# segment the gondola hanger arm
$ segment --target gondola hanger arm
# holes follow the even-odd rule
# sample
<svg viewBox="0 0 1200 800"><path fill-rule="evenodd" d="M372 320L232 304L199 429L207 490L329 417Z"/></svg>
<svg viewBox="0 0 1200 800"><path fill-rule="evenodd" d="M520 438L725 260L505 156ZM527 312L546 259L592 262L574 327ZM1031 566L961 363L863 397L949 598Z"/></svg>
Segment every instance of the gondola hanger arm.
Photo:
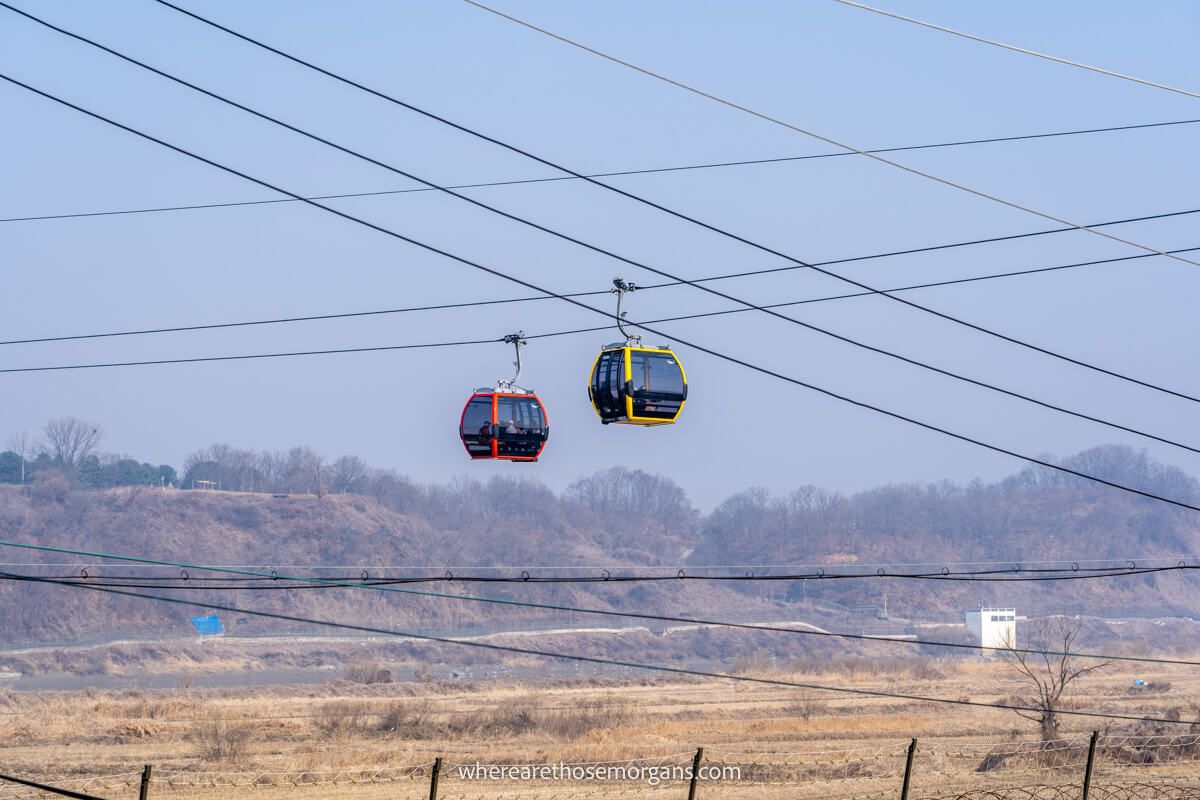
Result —
<svg viewBox="0 0 1200 800"><path fill-rule="evenodd" d="M505 336L502 341L507 344L513 344L515 348L516 358L512 365L517 369L515 375L510 379L498 379L496 387L496 392L510 392L514 390L531 395L532 391L517 385L523 368L521 354L521 347L527 343L522 330Z"/></svg>
<svg viewBox="0 0 1200 800"><path fill-rule="evenodd" d="M631 333L626 329L624 324L628 311L622 311L622 303L624 295L636 291L637 287L633 282L628 282L619 277L613 279L613 288L609 290L617 295L617 325L620 332L626 339L626 346L641 346L642 337Z"/></svg>

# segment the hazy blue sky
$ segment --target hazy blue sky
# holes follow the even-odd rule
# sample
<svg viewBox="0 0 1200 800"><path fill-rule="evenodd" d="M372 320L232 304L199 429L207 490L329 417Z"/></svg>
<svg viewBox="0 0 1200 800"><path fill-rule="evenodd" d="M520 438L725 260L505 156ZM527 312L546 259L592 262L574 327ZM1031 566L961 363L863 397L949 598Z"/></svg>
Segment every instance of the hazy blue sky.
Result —
<svg viewBox="0 0 1200 800"><path fill-rule="evenodd" d="M455 434L468 390L505 375L512 354L506 346L0 376L0 433L37 429L50 415L78 415L103 424L106 449L179 466L188 452L214 442L273 449L305 442L331 458L348 452L430 482L463 473L529 475L558 488L577 477L618 463L672 476L704 507L749 484L784 491L806 482L849 491L889 481L996 478L1021 464L680 348L692 388L680 425L653 430L601 427L585 400L585 376L600 345L617 337L603 332L530 343L525 378L547 404L553 436L539 465L470 464ZM496 1L505 10L788 120L866 148L1200 117L1200 101L949 37L824 1L575 3ZM68 334L520 296L528 291L295 203L257 207L1 224L0 338ZM609 64L458 2L190 2L191 7L291 52L582 171L603 171L828 152L829 147ZM822 260L1049 227L1043 220L853 157L613 179L616 184L804 259ZM162 68L434 181L449 183L552 175L550 171L235 41L148 0L25 3L21 6ZM1198 394L1195 354L1200 269L1164 258L924 291L912 296L930 305L1107 367ZM0 9L0 71L297 192L316 194L405 188L407 181L244 115ZM0 87L0 217L264 198L272 194L7 85ZM1197 207L1199 125L898 154L898 160L1083 223ZM753 313L664 325L665 330L841 392L1028 453L1070 453L1099 443L1144 441L965 386ZM792 308L799 318L1045 399L1198 445L1196 407L1005 345L876 297ZM1190 89L1200 88L1200 6L1190 2L905 2L887 8ZM2 367L409 343L543 332L599 324L589 312L551 302L214 332L0 348ZM479 199L690 278L773 265L781 261L583 184L561 183L473 190ZM650 283L653 277L431 192L339 201L337 206L411 236L564 292L606 288L614 276ZM843 266L843 273L883 287L1132 254L1131 248L1076 233ZM720 284L738 296L769 303L842 291L836 281L799 271ZM718 309L722 302L687 287L633 295L632 319ZM1119 228L1119 234L1164 249L1200 246L1200 221L1185 217ZM1199 473L1197 458L1157 445L1153 455Z"/></svg>

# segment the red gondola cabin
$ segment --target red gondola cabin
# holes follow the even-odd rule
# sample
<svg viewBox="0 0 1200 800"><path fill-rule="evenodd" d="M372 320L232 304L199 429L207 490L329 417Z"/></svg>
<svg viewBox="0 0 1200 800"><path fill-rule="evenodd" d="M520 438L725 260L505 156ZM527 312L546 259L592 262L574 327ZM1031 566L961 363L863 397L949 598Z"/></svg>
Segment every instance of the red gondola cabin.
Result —
<svg viewBox="0 0 1200 800"><path fill-rule="evenodd" d="M477 460L507 460L517 462L537 461L548 439L549 429L545 410L537 396L531 393L507 392L484 388L476 390L465 406L460 421L460 437L470 457Z"/></svg>

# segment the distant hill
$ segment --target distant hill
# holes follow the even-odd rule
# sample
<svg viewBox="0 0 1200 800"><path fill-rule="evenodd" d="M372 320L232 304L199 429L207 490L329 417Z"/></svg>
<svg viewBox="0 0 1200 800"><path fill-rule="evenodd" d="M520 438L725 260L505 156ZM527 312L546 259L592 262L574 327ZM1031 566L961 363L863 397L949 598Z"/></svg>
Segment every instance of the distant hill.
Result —
<svg viewBox="0 0 1200 800"><path fill-rule="evenodd" d="M560 497L539 484L506 478L423 488L393 476L361 484L356 493L299 496L141 488L78 490L47 478L27 486L0 486L0 538L203 563L256 565L285 572L288 565L354 567L328 576L380 577L379 567L427 567L432 576L504 566L503 574L518 575L523 567L609 567L662 567L695 571L704 565L756 565L1002 562L1183 557L1200 551L1200 515L1047 471L1031 468L993 484L894 485L846 496L807 486L781 498L753 489L733 495L706 516L697 513L681 490L667 479L619 468L581 480ZM808 615L812 602L823 608L883 606L897 619L955 619L963 608L983 602L1012 605L1033 613L1065 612L1115 616L1200 615L1200 580L1179 574L1056 583L931 583L896 579L730 584L673 581L633 585L435 584L410 587L619 609L752 619ZM223 601L259 609L406 629L455 630L593 623L564 614L342 588L187 594L201 602ZM185 609L59 587L0 581L0 636L6 643L75 642L122 636L170 637L188 634ZM1067 463L1086 471L1193 503L1200 495L1193 478L1126 448L1109 447L1080 453ZM82 559L5 550L0 561L81 563ZM290 628L282 622L228 620L236 632L276 632ZM111 566L88 574L130 574L129 567ZM781 567L756 566L756 575L778 574Z"/></svg>
<svg viewBox="0 0 1200 800"><path fill-rule="evenodd" d="M428 575L482 571L471 567L512 566L503 574L518 576L522 567L537 565L642 565L670 563L682 552L688 535L656 528L641 540L630 530L611 531L593 512L579 505L562 503L544 487L526 482L495 481L486 486L439 487L421 494L412 511L392 509L374 497L346 494L319 497L141 488L73 492L60 486L0 487L0 526L4 538L87 550L140 555L193 563L256 565L267 571L314 573L307 566L350 565L352 570L315 570L321 577L360 579L363 568L375 579L383 576L380 566L429 566ZM57 586L0 581L0 630L5 644L101 640L116 635L158 637L190 634L185 616L199 611ZM452 630L569 623L566 615L405 595L318 588L291 591L163 593L305 616L403 628ZM443 581L410 589L512 596L552 603L582 603L615 608L627 602L654 609L682 610L670 597L677 587L636 586L590 591L586 587L477 585ZM18 570L48 575L78 575L78 566L95 560L9 549L0 561L66 563L77 566ZM144 574L179 576L178 569L140 570L128 564L89 568L89 576ZM284 623L247 618L235 630L250 633L292 629ZM201 585L206 574L192 570L189 586ZM701 601L714 588L688 587ZM717 591L735 602L742 599L727 590Z"/></svg>
<svg viewBox="0 0 1200 800"><path fill-rule="evenodd" d="M755 489L730 497L700 523L700 542L694 558L711 563L745 563L764 560L786 564L932 564L1003 561L1015 570L1022 562L1047 561L1186 559L1200 552L1200 514L1043 468L1028 468L997 483L889 485L847 497L806 486L783 498L772 498ZM886 580L837 587L808 585L807 595L879 604L886 590L892 611L919 616L985 603L1020 606L1033 612L1139 616L1196 615L1200 610L1200 580L1178 573L1105 580L1083 580L1049 583L939 583L933 592L927 582ZM1152 462L1143 454L1124 447L1101 447L1061 461L1068 467L1190 504L1200 504L1200 485L1180 470Z"/></svg>

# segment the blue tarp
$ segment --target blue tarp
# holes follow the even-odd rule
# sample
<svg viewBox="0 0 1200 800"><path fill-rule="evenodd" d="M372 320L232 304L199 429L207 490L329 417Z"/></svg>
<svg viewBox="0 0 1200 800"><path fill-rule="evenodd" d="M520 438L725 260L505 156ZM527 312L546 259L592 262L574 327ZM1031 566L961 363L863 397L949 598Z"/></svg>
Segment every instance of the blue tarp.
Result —
<svg viewBox="0 0 1200 800"><path fill-rule="evenodd" d="M189 619L198 634L202 636L215 635L223 634L225 632L221 622L217 615L214 613L206 617L190 617Z"/></svg>

